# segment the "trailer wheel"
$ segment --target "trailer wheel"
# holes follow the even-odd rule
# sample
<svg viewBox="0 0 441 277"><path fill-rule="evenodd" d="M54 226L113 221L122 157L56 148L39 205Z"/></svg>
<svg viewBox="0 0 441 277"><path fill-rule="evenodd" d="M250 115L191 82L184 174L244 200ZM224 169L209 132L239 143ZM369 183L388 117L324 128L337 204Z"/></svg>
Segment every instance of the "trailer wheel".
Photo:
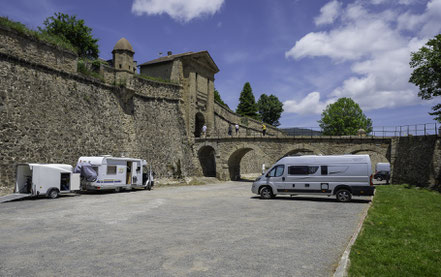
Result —
<svg viewBox="0 0 441 277"><path fill-rule="evenodd" d="M263 187L260 191L261 200L262 199L270 199L274 198L274 195L271 188L269 187Z"/></svg>
<svg viewBox="0 0 441 277"><path fill-rule="evenodd" d="M349 190L345 189L341 189L337 191L336 195L336 199L340 202L349 202L351 200L352 196Z"/></svg>
<svg viewBox="0 0 441 277"><path fill-rule="evenodd" d="M53 189L49 191L48 196L50 199L54 199L58 197L59 195L58 191L57 189Z"/></svg>

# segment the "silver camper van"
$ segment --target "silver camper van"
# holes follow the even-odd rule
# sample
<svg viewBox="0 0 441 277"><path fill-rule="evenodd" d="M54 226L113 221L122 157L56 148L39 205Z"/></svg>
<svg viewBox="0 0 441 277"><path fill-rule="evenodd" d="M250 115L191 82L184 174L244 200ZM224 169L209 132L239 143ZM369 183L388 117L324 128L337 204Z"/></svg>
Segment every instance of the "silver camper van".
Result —
<svg viewBox="0 0 441 277"><path fill-rule="evenodd" d="M81 172L81 184L82 190L116 190L114 191L126 190L134 188L142 188L150 190L154 186L153 173L150 168L147 167L147 162L144 160L134 158L120 157L113 157L109 155L102 156L80 157L74 172Z"/></svg>
<svg viewBox="0 0 441 277"><path fill-rule="evenodd" d="M252 192L259 195L264 199L274 198L277 195L296 195L301 194L334 196L335 195L338 201L345 202L350 201L353 196L369 196L374 194L375 187L373 186L372 177L371 161L369 155L333 155L329 156L309 155L304 156L293 156L285 157L276 162L273 166L252 184Z"/></svg>

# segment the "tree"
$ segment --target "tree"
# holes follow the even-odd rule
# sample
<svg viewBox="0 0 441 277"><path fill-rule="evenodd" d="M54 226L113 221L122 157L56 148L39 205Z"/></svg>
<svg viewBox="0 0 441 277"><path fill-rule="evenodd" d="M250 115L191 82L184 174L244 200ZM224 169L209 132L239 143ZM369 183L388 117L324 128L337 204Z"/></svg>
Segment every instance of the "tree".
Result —
<svg viewBox="0 0 441 277"><path fill-rule="evenodd" d="M77 50L79 56L85 58L94 59L98 58L99 51L97 41L98 43L98 39L93 38L91 33L92 29L85 25L83 20L77 20L75 16L70 16L66 14L60 13L55 13L54 16L49 17L44 20L43 24L45 25L44 29L39 27L40 32L60 37L63 40L68 42L74 46Z"/></svg>
<svg viewBox="0 0 441 277"><path fill-rule="evenodd" d="M255 119L259 119L259 115L257 113L258 110L254 95L253 94L252 89L249 83L250 82L246 82L240 95L239 104L236 110L236 112L240 115L250 117Z"/></svg>
<svg viewBox="0 0 441 277"><path fill-rule="evenodd" d="M214 93L214 100L226 108L230 110L229 106L225 103L224 102L221 98L220 94L215 88Z"/></svg>
<svg viewBox="0 0 441 277"><path fill-rule="evenodd" d="M279 120L283 111L283 105L276 96L272 95L268 96L266 94L262 94L259 99L257 103L258 109L258 111L263 122L270 124L274 126L279 126L280 124L278 120Z"/></svg>
<svg viewBox="0 0 441 277"><path fill-rule="evenodd" d="M409 80L412 83L418 86L420 90L418 94L422 99L428 100L441 95L441 33L427 42L426 45L421 48L416 52L411 53L410 67L414 69ZM434 112L428 114L435 116L435 120L441 122L441 104L438 104L431 108Z"/></svg>
<svg viewBox="0 0 441 277"><path fill-rule="evenodd" d="M359 129L364 129L369 134L372 130L372 123L371 119L366 117L357 103L356 103L350 98L339 98L334 104L329 104L323 112L321 118L318 122L323 131L323 135L356 135Z"/></svg>

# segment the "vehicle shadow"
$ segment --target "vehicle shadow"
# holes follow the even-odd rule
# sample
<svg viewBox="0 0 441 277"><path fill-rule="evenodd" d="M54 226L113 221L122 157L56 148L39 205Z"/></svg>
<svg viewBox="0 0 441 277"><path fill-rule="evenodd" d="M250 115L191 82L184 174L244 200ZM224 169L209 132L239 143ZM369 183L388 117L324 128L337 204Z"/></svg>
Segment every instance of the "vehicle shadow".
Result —
<svg viewBox="0 0 441 277"><path fill-rule="evenodd" d="M270 199L263 199L258 196L254 196L250 198L254 200L269 201L297 201L318 202L332 202L343 203L338 201L337 200L335 197L315 197L295 196L291 197L287 196L280 196ZM365 204L371 202L371 199L366 199L352 198L352 200L347 203Z"/></svg>

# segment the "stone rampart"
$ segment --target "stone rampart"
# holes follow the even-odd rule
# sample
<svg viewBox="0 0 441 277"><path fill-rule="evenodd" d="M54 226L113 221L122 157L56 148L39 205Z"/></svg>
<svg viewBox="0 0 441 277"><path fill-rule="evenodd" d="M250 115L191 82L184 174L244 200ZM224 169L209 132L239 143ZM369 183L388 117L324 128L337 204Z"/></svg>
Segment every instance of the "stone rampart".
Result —
<svg viewBox="0 0 441 277"><path fill-rule="evenodd" d="M59 48L37 39L31 36L22 34L17 31L11 29L4 26L0 26L0 53L9 56L26 61L32 64L42 65L48 67L61 71L72 73L77 72L77 55L74 53L65 49Z"/></svg>
<svg viewBox="0 0 441 277"><path fill-rule="evenodd" d="M0 185L12 188L15 181L15 168L17 164L26 162L43 163L64 163L75 165L80 156L109 154L115 156L125 156L145 159L151 164L158 177L177 177L193 175L192 153L187 138L180 104L181 86L161 83L142 79L134 78L132 84L135 89L130 89L123 86L113 86L68 70L63 66L51 66L53 56L60 60L77 61L71 54L53 47L54 54L50 55L50 49L45 43L40 47L49 52L41 56L27 53L28 38L24 37L22 53L18 57L0 52ZM33 46L28 49L31 53L40 46Z"/></svg>

